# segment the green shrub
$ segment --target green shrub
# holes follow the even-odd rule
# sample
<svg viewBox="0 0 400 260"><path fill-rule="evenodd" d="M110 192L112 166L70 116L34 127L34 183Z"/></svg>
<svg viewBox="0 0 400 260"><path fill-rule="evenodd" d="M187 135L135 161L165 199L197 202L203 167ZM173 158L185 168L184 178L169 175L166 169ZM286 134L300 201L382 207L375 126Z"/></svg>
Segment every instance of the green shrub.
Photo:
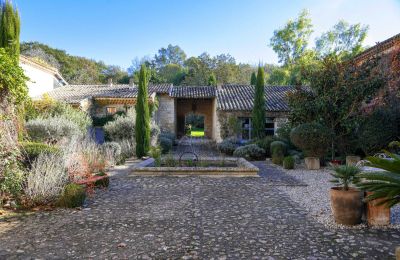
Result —
<svg viewBox="0 0 400 260"><path fill-rule="evenodd" d="M271 141L270 148L270 152L273 157L274 151L279 150L279 153L282 153L284 157L284 154L285 156L287 150L287 146L286 143L285 143L281 141L273 141L272 143Z"/></svg>
<svg viewBox="0 0 400 260"><path fill-rule="evenodd" d="M69 139L73 137L78 135L82 135L86 134L86 129L84 132L75 122L68 118L63 116L57 116L55 117L42 118L38 118L28 121L25 126L27 133L32 140L38 142L55 143L65 138Z"/></svg>
<svg viewBox="0 0 400 260"><path fill-rule="evenodd" d="M266 151L266 157L271 157L272 154L271 153L270 146L272 142L276 141L276 138L272 136L267 136L264 138L255 140L253 143L255 144Z"/></svg>
<svg viewBox="0 0 400 260"><path fill-rule="evenodd" d="M232 155L234 152L238 147L239 146L235 143L233 143L226 139L217 145L217 147L219 151L228 155Z"/></svg>
<svg viewBox="0 0 400 260"><path fill-rule="evenodd" d="M307 123L298 126L291 131L290 137L293 144L299 148L304 152L306 156L311 157L321 157L325 155L330 145L332 136L330 130L320 124L314 123Z"/></svg>
<svg viewBox="0 0 400 260"><path fill-rule="evenodd" d="M71 183L66 185L57 203L58 206L60 207L73 208L82 206L84 202L86 197L86 193L85 189L82 185L74 184L76 183Z"/></svg>
<svg viewBox="0 0 400 260"><path fill-rule="evenodd" d="M160 140L160 144L162 153L164 154L169 152L172 148L172 146L173 144L171 139L163 137L159 138Z"/></svg>
<svg viewBox="0 0 400 260"><path fill-rule="evenodd" d="M284 157L284 153L283 152L279 147L275 147L272 153L272 163L276 164L277 165L282 165Z"/></svg>
<svg viewBox="0 0 400 260"><path fill-rule="evenodd" d="M292 156L288 156L284 158L283 161L283 168L288 169L294 169L295 160Z"/></svg>
<svg viewBox="0 0 400 260"><path fill-rule="evenodd" d="M59 148L55 146L37 142L21 142L20 145L20 149L23 156L23 161L24 165L28 166L32 165L32 164L41 153L45 153L49 154L53 153L53 154L61 152Z"/></svg>
<svg viewBox="0 0 400 260"><path fill-rule="evenodd" d="M160 135L159 136L160 140L161 138L165 138L170 139L173 145L175 144L175 134L171 132L167 131L161 131Z"/></svg>
<svg viewBox="0 0 400 260"><path fill-rule="evenodd" d="M285 142L289 148L293 148L294 146L291 141L290 136L290 135L292 128L290 124L291 123L286 123L282 125L276 130L276 135L275 139L279 139Z"/></svg>
<svg viewBox="0 0 400 260"><path fill-rule="evenodd" d="M176 167L178 165L178 161L175 159L171 153L167 154L169 155L166 155L163 161L166 167Z"/></svg>
<svg viewBox="0 0 400 260"><path fill-rule="evenodd" d="M161 166L161 157L162 151L160 147L158 146L153 146L151 147L150 148L149 154L155 161L155 166L157 167Z"/></svg>
<svg viewBox="0 0 400 260"><path fill-rule="evenodd" d="M121 148L121 156L123 160L133 157L135 154L135 147L134 140L129 140L125 139L118 142L120 144Z"/></svg>
<svg viewBox="0 0 400 260"><path fill-rule="evenodd" d="M243 146L237 148L234 152L233 155L236 157L242 157L249 160L257 160L264 159L265 157L265 150L261 148L254 144L251 144Z"/></svg>
<svg viewBox="0 0 400 260"><path fill-rule="evenodd" d="M106 139L110 141L120 142L123 140L134 140L135 138L135 122L133 118L126 116L117 116L114 121L109 122L103 127L105 134Z"/></svg>
<svg viewBox="0 0 400 260"><path fill-rule="evenodd" d="M106 142L104 143L103 143L102 147L105 157L106 160L112 165L123 163L123 159L121 155L122 151L122 149L119 143L115 142Z"/></svg>

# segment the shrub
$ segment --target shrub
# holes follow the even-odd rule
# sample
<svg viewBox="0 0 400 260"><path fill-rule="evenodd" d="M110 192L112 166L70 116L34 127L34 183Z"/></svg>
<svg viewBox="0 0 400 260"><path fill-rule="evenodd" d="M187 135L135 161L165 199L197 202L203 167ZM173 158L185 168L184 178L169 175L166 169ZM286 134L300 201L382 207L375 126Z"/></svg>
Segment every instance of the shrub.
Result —
<svg viewBox="0 0 400 260"><path fill-rule="evenodd" d="M20 149L23 156L23 161L24 165L29 166L33 165L32 164L35 160L41 153L52 154L61 153L60 149L58 147L50 145L44 143L32 142L21 142L20 145Z"/></svg>
<svg viewBox="0 0 400 260"><path fill-rule="evenodd" d="M219 151L228 155L232 155L234 152L238 147L239 146L235 143L233 143L231 142L227 139L219 143L217 147L218 147Z"/></svg>
<svg viewBox="0 0 400 260"><path fill-rule="evenodd" d="M94 186L97 187L103 187L105 188L109 186L110 179L108 175L105 173L98 173L100 174L96 174L96 176L105 176L105 177L94 182Z"/></svg>
<svg viewBox="0 0 400 260"><path fill-rule="evenodd" d="M162 137L160 139L160 144L162 153L164 154L169 152L172 148L172 143L171 139Z"/></svg>
<svg viewBox="0 0 400 260"><path fill-rule="evenodd" d="M274 153L274 151L275 151L279 150L279 154L280 152L283 156L285 155L287 150L287 146L286 143L285 143L281 141L275 141L271 142L270 146L270 150L272 157Z"/></svg>
<svg viewBox="0 0 400 260"><path fill-rule="evenodd" d="M82 185L74 184L76 183L71 183L66 185L57 203L57 205L61 207L72 208L78 207L82 206L84 202L86 197L86 193L85 189Z"/></svg>
<svg viewBox="0 0 400 260"><path fill-rule="evenodd" d="M149 154L155 161L155 166L157 167L161 166L161 154L162 152L160 147L158 146L152 146L150 149ZM168 141L170 141L169 139Z"/></svg>
<svg viewBox="0 0 400 260"><path fill-rule="evenodd" d="M54 154L40 154L33 164L32 168L27 177L25 192L26 195L31 202L36 205L42 205L50 203L57 199L64 189L64 188L68 181L68 176L65 170L65 165L62 157L58 155Z"/></svg>
<svg viewBox="0 0 400 260"><path fill-rule="evenodd" d="M129 140L125 139L121 141L119 141L119 143L121 147L121 157L124 159L130 158L134 156L135 154L135 149L134 140Z"/></svg>
<svg viewBox="0 0 400 260"><path fill-rule="evenodd" d="M319 124L315 123L307 123L298 126L291 131L290 137L293 144L300 148L304 152L306 156L313 157L321 157L325 155L330 144L331 140L331 133L329 129Z"/></svg>
<svg viewBox="0 0 400 260"><path fill-rule="evenodd" d="M175 144L175 134L168 131L161 131L160 136L159 134L159 139L164 138L170 139L173 145Z"/></svg>
<svg viewBox="0 0 400 260"><path fill-rule="evenodd" d="M242 157L251 160L257 160L262 159L264 158L265 150L261 148L254 144L250 144L240 147L239 147L234 151L233 155L237 157Z"/></svg>
<svg viewBox="0 0 400 260"><path fill-rule="evenodd" d="M261 148L263 148L266 152L266 157L271 157L271 151L270 147L271 143L275 141L276 139L275 137L271 136L267 136L267 137L260 139L255 140L254 143L255 144Z"/></svg>
<svg viewBox="0 0 400 260"><path fill-rule="evenodd" d="M111 164L109 165L115 165L121 163L122 159L121 155L122 151L122 149L119 143L115 142L105 142L102 146L105 157L105 160Z"/></svg>
<svg viewBox="0 0 400 260"><path fill-rule="evenodd" d="M178 161L175 159L171 153L169 153L169 154L165 156L164 161L165 166L170 167L176 167L178 165Z"/></svg>
<svg viewBox="0 0 400 260"><path fill-rule="evenodd" d="M279 165L282 165L285 153L284 155L284 153L282 149L280 148L282 147L277 146L275 147L274 148L272 152L272 163Z"/></svg>
<svg viewBox="0 0 400 260"><path fill-rule="evenodd" d="M37 142L56 143L60 141L65 138L69 139L75 136L84 134L87 132L82 132L78 125L69 119L65 117L61 116L62 117L56 116L58 117L40 118L34 119L27 122L25 126L30 139Z"/></svg>
<svg viewBox="0 0 400 260"><path fill-rule="evenodd" d="M294 169L295 160L292 156L288 156L284 158L283 161L283 168L288 169Z"/></svg>
<svg viewBox="0 0 400 260"><path fill-rule="evenodd" d="M105 135L107 140L111 141L120 142L123 140L130 140L135 139L135 122L133 118L125 116L117 116L114 121L111 121L107 123L104 127Z"/></svg>
<svg viewBox="0 0 400 260"><path fill-rule="evenodd" d="M291 141L290 136L290 135L292 128L290 124L291 123L286 123L282 125L276 130L276 138L274 139L279 140L277 139L284 141L287 145L289 148L293 148L294 146Z"/></svg>

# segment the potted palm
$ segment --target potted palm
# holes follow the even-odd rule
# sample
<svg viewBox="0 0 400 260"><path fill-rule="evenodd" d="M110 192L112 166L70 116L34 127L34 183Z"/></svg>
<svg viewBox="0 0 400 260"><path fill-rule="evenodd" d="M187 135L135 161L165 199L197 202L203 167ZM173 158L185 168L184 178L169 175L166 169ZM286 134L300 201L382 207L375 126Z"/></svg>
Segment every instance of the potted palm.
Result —
<svg viewBox="0 0 400 260"><path fill-rule="evenodd" d="M354 166L342 165L334 168L334 172L330 174L335 178L330 182L337 184L337 186L331 188L330 193L331 207L334 217L336 223L347 225L355 225L361 223L362 214L363 210L363 193L359 190L351 186L357 183L359 179L360 168Z"/></svg>
<svg viewBox="0 0 400 260"><path fill-rule="evenodd" d="M390 158L367 157L368 162L368 166L380 169L372 172L363 172L360 176L363 181L358 184L360 188L367 191L368 196L366 197L367 205L367 219L369 224L374 225L385 225L390 223L390 208L399 203L400 203L400 156L392 153L387 153L386 153Z"/></svg>

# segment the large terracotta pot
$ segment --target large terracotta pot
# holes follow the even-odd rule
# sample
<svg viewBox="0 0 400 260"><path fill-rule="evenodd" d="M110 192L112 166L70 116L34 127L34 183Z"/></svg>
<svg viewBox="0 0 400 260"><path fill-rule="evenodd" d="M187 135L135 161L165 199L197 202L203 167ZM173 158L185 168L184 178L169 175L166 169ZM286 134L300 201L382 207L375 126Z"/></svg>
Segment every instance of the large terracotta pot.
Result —
<svg viewBox="0 0 400 260"><path fill-rule="evenodd" d="M320 159L317 157L305 157L305 163L308 170L316 170L320 169Z"/></svg>
<svg viewBox="0 0 400 260"><path fill-rule="evenodd" d="M367 221L369 225L374 226L380 226L389 225L390 223L390 208L386 207L386 205L377 205L383 201L383 199L375 199L377 200L368 201L367 204ZM367 192L366 195L368 196L374 193L372 192Z"/></svg>
<svg viewBox="0 0 400 260"><path fill-rule="evenodd" d="M355 166L361 159L359 156L346 156L346 165L350 166L353 165Z"/></svg>
<svg viewBox="0 0 400 260"><path fill-rule="evenodd" d="M354 189L350 189L346 191L339 187L334 187L330 189L331 208L334 216L335 222L339 224L350 225L355 225L361 223L363 208L363 200L362 202L363 194L361 191Z"/></svg>

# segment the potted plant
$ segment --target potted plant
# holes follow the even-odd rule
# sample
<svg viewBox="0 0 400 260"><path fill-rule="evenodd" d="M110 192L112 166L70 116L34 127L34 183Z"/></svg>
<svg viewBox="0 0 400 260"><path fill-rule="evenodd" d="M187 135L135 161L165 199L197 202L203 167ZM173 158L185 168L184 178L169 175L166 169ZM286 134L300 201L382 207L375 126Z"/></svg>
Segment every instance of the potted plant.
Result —
<svg viewBox="0 0 400 260"><path fill-rule="evenodd" d="M346 165L355 165L361 160L360 156L352 155L347 155L346 158Z"/></svg>
<svg viewBox="0 0 400 260"><path fill-rule="evenodd" d="M363 172L360 176L363 181L358 184L359 187L367 191L367 195L366 199L367 203L367 220L370 225L385 225L390 223L390 208L399 203L400 201L400 156L392 153L386 153L390 158L367 157L368 162L367 165L382 170L373 172Z"/></svg>
<svg viewBox="0 0 400 260"><path fill-rule="evenodd" d="M347 225L355 225L361 223L361 221L363 210L363 192L351 186L352 184L356 184L359 180L358 176L361 171L359 167L353 166L342 165L334 168L334 172L330 174L335 178L331 182L336 184L339 186L331 187L330 192L331 207L336 224L337 223Z"/></svg>
<svg viewBox="0 0 400 260"><path fill-rule="evenodd" d="M307 124L302 124L291 130L290 137L293 144L301 149L305 154L305 162L307 169L312 170L320 169L320 157L325 155L330 144L331 135L329 129L322 125L317 123L305 123Z"/></svg>

